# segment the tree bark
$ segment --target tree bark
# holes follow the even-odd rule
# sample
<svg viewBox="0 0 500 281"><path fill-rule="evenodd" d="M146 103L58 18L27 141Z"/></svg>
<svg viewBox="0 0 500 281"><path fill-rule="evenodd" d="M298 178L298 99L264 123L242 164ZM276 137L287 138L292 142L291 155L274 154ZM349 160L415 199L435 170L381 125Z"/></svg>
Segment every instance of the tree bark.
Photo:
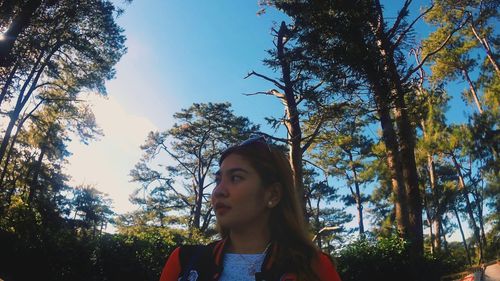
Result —
<svg viewBox="0 0 500 281"><path fill-rule="evenodd" d="M487 246L487 240L485 235L483 218L483 214L482 201L483 203L482 197L478 194L477 193L477 185L476 187L476 191L471 193L473 196L475 201L477 202L476 207L477 205L477 213L480 231L481 239L484 248L488 247ZM471 177L469 173L469 178Z"/></svg>
<svg viewBox="0 0 500 281"><path fill-rule="evenodd" d="M423 256L423 233L422 210L422 201L418 181L418 176L415 157L415 136L414 129L410 121L405 100L405 91L403 88L394 59L394 54L389 52L390 48L388 43L385 38L381 38L382 43L381 47L381 55L385 60L390 81L395 99L394 113L399 135L399 147L401 155L404 183L408 206L409 226L409 235L411 242L410 246L413 252L418 256Z"/></svg>
<svg viewBox="0 0 500 281"><path fill-rule="evenodd" d="M486 38L481 38L478 33L474 26L473 22L471 21L470 25L474 35L483 47L486 53L488 59L492 65L498 77L500 78L500 69L499 65L495 60L494 58L495 56L492 52L489 44Z"/></svg>
<svg viewBox="0 0 500 281"><path fill-rule="evenodd" d="M466 239L464 234L463 229L458 212L455 206L453 206L452 209L457 219L458 224L462 239L463 246L466 253L467 260L470 266L472 263Z"/></svg>
<svg viewBox="0 0 500 281"><path fill-rule="evenodd" d="M277 50L277 57L279 61L282 74L282 80L284 85L284 89L286 113L285 125L288 131L290 152L289 158L293 173L295 186L301 202L306 221L309 221L309 214L307 213L305 193L303 184L302 149L301 145L302 139L302 132L300 126L300 120L294 93L293 83L291 79L291 71L290 64L285 54L285 42L289 32L285 22L282 22L277 35L277 42L276 46Z"/></svg>
<svg viewBox="0 0 500 281"><path fill-rule="evenodd" d="M429 210L429 207L426 198L426 196L423 197L423 202L427 218L427 223L429 224L430 238L431 254L434 254L435 252L434 245L433 240L434 242L433 224L432 222L433 222L432 216Z"/></svg>
<svg viewBox="0 0 500 281"><path fill-rule="evenodd" d="M29 26L33 13L40 7L42 0L29 0L26 4L21 7L20 11L14 18L8 29L4 33L4 40L0 40L0 66L9 66L12 62L12 58L10 58L10 54L16 40L19 35L23 30Z"/></svg>
<svg viewBox="0 0 500 281"><path fill-rule="evenodd" d="M468 72L466 69L462 69L462 74L463 72L464 77L468 83L471 94L476 105L480 114L484 113L476 91Z"/></svg>
<svg viewBox="0 0 500 281"><path fill-rule="evenodd" d="M423 256L423 234L422 211L422 201L419 188L414 151L414 130L411 125L407 111L404 97L405 93L395 62L392 44L388 38L384 26L381 2L377 0L375 4L375 16L372 22L373 32L378 53L369 63L373 64L371 68L375 75L367 78L372 86L377 84L385 86L374 92L381 122L390 122L390 126L384 125L394 132L383 137L385 143L396 157L395 173L398 186L394 191L397 201L403 202L399 207L403 217L398 219L398 226L405 223L403 236L410 241L410 250L412 259ZM390 118L390 103L393 102L394 122ZM396 217L398 218L398 212L396 208ZM398 132L393 128L395 124ZM383 126L383 135L385 130Z"/></svg>
<svg viewBox="0 0 500 281"><path fill-rule="evenodd" d="M33 66L31 71L24 83L19 94L15 107L13 111L9 117L9 122L0 145L0 164L4 158L5 154L15 123L18 119L21 112L23 108L29 99L35 88L37 82L41 75L46 65L45 63L41 68L37 70L43 57L44 53L42 50L37 59L36 62ZM30 88L27 91L27 87L31 84Z"/></svg>
<svg viewBox="0 0 500 281"><path fill-rule="evenodd" d="M429 175L429 182L432 192L433 202L433 206L435 209L434 215L432 219L432 225L434 225L434 229L436 230L435 234L431 239L431 244L436 253L441 251L441 220L442 220L439 203L439 197L437 188L436 183L436 177L434 161L433 156L429 153L427 153L427 167ZM424 133L424 139L426 134Z"/></svg>
<svg viewBox="0 0 500 281"><path fill-rule="evenodd" d="M357 172L353 164L352 166L353 160L353 156L351 152L347 151L350 161L351 165L351 170L353 174L354 183L355 187L355 196L354 196L358 213L358 221L359 233L360 237L364 237L364 231L363 212L363 208L360 189Z"/></svg>
<svg viewBox="0 0 500 281"><path fill-rule="evenodd" d="M16 132L13 137L8 150L7 152L7 156L3 164L3 168L2 172L0 176L0 188L3 188L4 182L8 169L8 164L9 166L11 156L12 156L14 144L16 143L18 135L22 126L18 126L18 128Z"/></svg>
<svg viewBox="0 0 500 281"><path fill-rule="evenodd" d="M445 230L444 232L442 221L441 222L440 226L439 224L441 235L442 233L442 237L444 252L447 253L451 253L449 252L448 243L446 237Z"/></svg>
<svg viewBox="0 0 500 281"><path fill-rule="evenodd" d="M33 202L35 195L36 192L39 185L38 179L41 169L44 157L46 152L46 148L44 144L43 146L42 144L40 154L36 162L35 168L33 171L33 175L30 182L28 198L27 203L30 207Z"/></svg>
<svg viewBox="0 0 500 281"><path fill-rule="evenodd" d="M478 245L479 249L480 261L483 257L483 247L479 229L476 223L473 212L472 205L469 198L469 193L465 184L464 178L462 174L461 167L453 153L451 153L451 157L455 167L457 174L459 187L462 191L466 204L466 208L472 228L473 228L474 235Z"/></svg>
<svg viewBox="0 0 500 281"><path fill-rule="evenodd" d="M2 104L2 103L5 99L7 95L9 87L10 87L13 80L13 78L17 70L18 66L18 64L15 64L9 73L9 75L6 80L4 86L3 84L2 90L0 94L0 109Z"/></svg>
<svg viewBox="0 0 500 281"><path fill-rule="evenodd" d="M432 241L433 245L434 250L435 248L435 253L437 253L441 252L442 245L441 244L441 236L442 238L441 229L441 216L439 215L435 217L432 223L433 223L434 227L433 228L435 229L434 240Z"/></svg>
<svg viewBox="0 0 500 281"><path fill-rule="evenodd" d="M408 215L406 194L405 193L402 166L399 153L397 136L394 128L392 119L390 115L389 100L388 91L383 89L380 85L379 79L376 76L372 78L372 88L374 92L377 106L377 111L379 116L382 129L382 138L386 147L387 159L386 159L391 179L392 190L395 198L394 206L397 225L398 230L401 236L406 238L409 237L408 231L409 219Z"/></svg>
<svg viewBox="0 0 500 281"><path fill-rule="evenodd" d="M42 103L42 101L41 101L30 111L27 115L22 118L17 126L17 128L16 132L13 137L8 150L7 151L7 156L4 162L4 164L2 172L0 176L0 189L3 185L4 181L8 168L8 165L13 152L13 148L17 140L17 138L25 122L31 117L33 113Z"/></svg>

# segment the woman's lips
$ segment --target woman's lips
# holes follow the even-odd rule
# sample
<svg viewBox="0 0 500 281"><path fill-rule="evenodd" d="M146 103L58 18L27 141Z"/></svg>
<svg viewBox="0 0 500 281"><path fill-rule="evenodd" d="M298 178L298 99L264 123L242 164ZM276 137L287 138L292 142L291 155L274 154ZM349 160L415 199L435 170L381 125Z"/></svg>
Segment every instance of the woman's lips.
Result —
<svg viewBox="0 0 500 281"><path fill-rule="evenodd" d="M217 203L215 206L215 212L219 215L223 215L228 212L231 208L230 207L226 205L221 203Z"/></svg>

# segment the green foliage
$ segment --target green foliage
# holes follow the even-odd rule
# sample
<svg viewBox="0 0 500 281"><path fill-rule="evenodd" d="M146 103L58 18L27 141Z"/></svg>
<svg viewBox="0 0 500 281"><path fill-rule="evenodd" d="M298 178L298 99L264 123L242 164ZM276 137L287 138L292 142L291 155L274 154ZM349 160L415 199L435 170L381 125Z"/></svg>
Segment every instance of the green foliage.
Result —
<svg viewBox="0 0 500 281"><path fill-rule="evenodd" d="M131 280L140 280L155 281L159 279L159 275L169 254L180 241L175 242L154 234L138 236L128 235L114 235L106 234L98 238L82 237L68 229L60 228L53 230L38 230L38 232L14 233L10 233L0 229L0 247L2 251L0 258L0 276L6 280L17 280L21 281L38 279L55 281L78 280L104 280L108 281Z"/></svg>
<svg viewBox="0 0 500 281"><path fill-rule="evenodd" d="M414 267L409 256L408 247L408 243L401 239L395 236L373 240L364 239L356 241L348 245L338 253L337 264L337 269L343 281L376 280L407 280L411 277L415 277ZM453 273L462 266L456 261L449 257L440 257L427 255L418 261L419 276L418 280L435 281L440 280L440 277L449 273Z"/></svg>
<svg viewBox="0 0 500 281"><path fill-rule="evenodd" d="M215 172L219 155L226 148L245 139L253 132L257 131L259 127L251 123L247 118L234 115L229 103L196 103L188 108L174 114L176 122L172 128L163 132L151 132L142 148L144 154L141 160L130 173L132 180L143 185L135 193L132 198L133 202L143 208L130 216L142 219L143 224L159 226L174 225L183 228L197 231L207 236L215 234L212 224L213 215L209 200L209 189L213 184L212 176Z"/></svg>

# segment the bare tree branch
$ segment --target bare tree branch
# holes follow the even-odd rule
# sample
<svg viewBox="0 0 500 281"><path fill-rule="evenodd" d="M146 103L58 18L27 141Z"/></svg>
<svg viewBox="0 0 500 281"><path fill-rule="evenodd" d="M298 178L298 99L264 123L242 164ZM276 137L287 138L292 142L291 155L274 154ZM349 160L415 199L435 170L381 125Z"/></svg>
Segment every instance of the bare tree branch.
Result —
<svg viewBox="0 0 500 281"><path fill-rule="evenodd" d="M260 135L265 136L267 138L271 139L275 141L286 143L288 143L288 139L286 139L275 137L271 135L261 132L254 132Z"/></svg>
<svg viewBox="0 0 500 281"><path fill-rule="evenodd" d="M458 30L462 29L465 24L467 23L470 18L468 15L465 19L459 26L452 30L452 31L447 37L441 44L439 47L432 51L427 54L417 66L408 72L406 76L402 79L402 83L404 83L417 71L423 66L427 59L435 54L445 47L448 42L451 38Z"/></svg>
<svg viewBox="0 0 500 281"><path fill-rule="evenodd" d="M196 173L194 171L190 170L188 166L180 160L177 156L170 152L166 145L163 143L159 144L161 145L164 151L165 151L185 169L195 178L196 178Z"/></svg>
<svg viewBox="0 0 500 281"><path fill-rule="evenodd" d="M396 20L394 24L388 32L386 37L390 39L393 35L394 36L401 23L401 22L408 12L409 5L411 4L412 0L406 0L402 8L398 13L398 15Z"/></svg>
<svg viewBox="0 0 500 281"><path fill-rule="evenodd" d="M315 128L312 134L302 139L305 140L307 139L306 143L303 145L302 149L302 153L303 153L311 146L319 132L326 118L324 114L322 114L320 119Z"/></svg>
<svg viewBox="0 0 500 281"><path fill-rule="evenodd" d="M243 94L243 95L247 96L262 95L260 94L264 95L268 95L273 96L273 94L269 91L266 92L260 91L258 92L257 92L249 94Z"/></svg>
<svg viewBox="0 0 500 281"><path fill-rule="evenodd" d="M174 192L176 196L177 196L188 206L192 206L192 205L189 201L188 197L187 197L181 193L176 190L176 188L175 188L171 185L169 181L166 181L166 185L170 188L170 190Z"/></svg>
<svg viewBox="0 0 500 281"><path fill-rule="evenodd" d="M246 79L251 76L254 75L259 77L272 83L277 87L282 90L285 90L285 86L281 84L281 83L274 79L268 77L264 75L258 73L254 71L250 71L252 72L248 73L246 77L243 78Z"/></svg>
<svg viewBox="0 0 500 281"><path fill-rule="evenodd" d="M395 43L392 45L391 50L394 51L404 38L408 32L412 29L415 23L422 17L433 9L434 5L433 3L427 10L422 13L405 29L398 37Z"/></svg>

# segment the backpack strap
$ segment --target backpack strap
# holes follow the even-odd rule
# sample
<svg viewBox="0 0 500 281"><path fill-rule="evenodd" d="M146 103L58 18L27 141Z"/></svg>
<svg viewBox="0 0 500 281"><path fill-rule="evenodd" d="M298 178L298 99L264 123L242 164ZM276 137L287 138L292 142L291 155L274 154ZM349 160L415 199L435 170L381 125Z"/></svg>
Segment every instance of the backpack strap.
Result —
<svg viewBox="0 0 500 281"><path fill-rule="evenodd" d="M179 258L181 266L181 272L179 281L206 280L218 280L219 276L222 271L222 262L223 252L226 240L219 240L206 245L189 245L181 246L179 254Z"/></svg>
<svg viewBox="0 0 500 281"><path fill-rule="evenodd" d="M197 270L199 270L198 266L200 258L202 257L204 252L206 252L206 246L200 245L187 245L181 247L179 256L181 265L181 276L178 281L192 281L190 275L196 274L196 278L199 274ZM194 273L190 273L193 271L194 269Z"/></svg>

